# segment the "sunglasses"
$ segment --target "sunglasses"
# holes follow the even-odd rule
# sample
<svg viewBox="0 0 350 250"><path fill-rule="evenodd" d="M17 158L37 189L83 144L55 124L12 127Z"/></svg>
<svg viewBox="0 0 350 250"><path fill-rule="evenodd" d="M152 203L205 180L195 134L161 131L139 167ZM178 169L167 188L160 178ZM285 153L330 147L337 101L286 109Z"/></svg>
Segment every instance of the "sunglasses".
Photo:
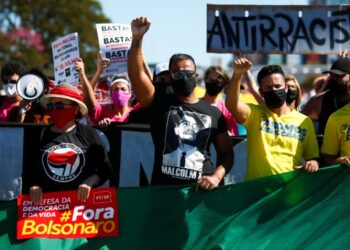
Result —
<svg viewBox="0 0 350 250"><path fill-rule="evenodd" d="M180 80L185 78L192 79L198 76L195 71L185 70L180 70L182 71L178 71L171 73L171 75L172 79L176 80Z"/></svg>
<svg viewBox="0 0 350 250"><path fill-rule="evenodd" d="M61 110L68 107L72 107L75 106L71 104L67 104L63 102L49 102L51 103L47 103L47 110L51 111L54 110Z"/></svg>
<svg viewBox="0 0 350 250"><path fill-rule="evenodd" d="M3 84L17 84L18 81L16 80L5 80L4 79Z"/></svg>

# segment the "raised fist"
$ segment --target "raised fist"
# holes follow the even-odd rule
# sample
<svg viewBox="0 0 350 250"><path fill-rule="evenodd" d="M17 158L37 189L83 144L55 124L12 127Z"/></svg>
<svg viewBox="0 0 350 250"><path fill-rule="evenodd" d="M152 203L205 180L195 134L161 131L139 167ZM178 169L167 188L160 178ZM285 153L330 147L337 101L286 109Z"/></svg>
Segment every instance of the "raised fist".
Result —
<svg viewBox="0 0 350 250"><path fill-rule="evenodd" d="M148 30L151 24L147 17L140 17L133 20L132 20L131 24L131 28L133 36L133 38L142 38L143 36Z"/></svg>

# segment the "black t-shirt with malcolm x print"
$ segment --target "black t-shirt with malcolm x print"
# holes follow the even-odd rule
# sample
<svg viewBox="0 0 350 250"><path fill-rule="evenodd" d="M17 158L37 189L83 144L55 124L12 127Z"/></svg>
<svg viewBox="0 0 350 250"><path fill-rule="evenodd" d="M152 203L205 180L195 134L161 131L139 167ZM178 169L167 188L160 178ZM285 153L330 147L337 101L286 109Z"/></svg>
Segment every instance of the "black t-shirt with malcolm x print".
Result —
<svg viewBox="0 0 350 250"><path fill-rule="evenodd" d="M77 124L75 128L71 131L63 133L56 133L51 131L50 127L45 128L41 140L40 151L32 185L38 185L42 188L44 192L54 191L75 190L90 176L94 174L98 175L100 179L100 184L103 184L109 177L111 173L111 167L108 155L99 136L94 128L80 124Z"/></svg>
<svg viewBox="0 0 350 250"><path fill-rule="evenodd" d="M155 148L154 163L154 167L151 181L152 185L161 185L184 184L194 183L203 175L210 174L215 170L210 160L209 148L216 135L223 133L227 133L227 127L226 122L221 112L215 107L201 100L193 104L187 104L180 101L173 95L156 95L155 99L151 106L149 112L150 116L151 134Z"/></svg>

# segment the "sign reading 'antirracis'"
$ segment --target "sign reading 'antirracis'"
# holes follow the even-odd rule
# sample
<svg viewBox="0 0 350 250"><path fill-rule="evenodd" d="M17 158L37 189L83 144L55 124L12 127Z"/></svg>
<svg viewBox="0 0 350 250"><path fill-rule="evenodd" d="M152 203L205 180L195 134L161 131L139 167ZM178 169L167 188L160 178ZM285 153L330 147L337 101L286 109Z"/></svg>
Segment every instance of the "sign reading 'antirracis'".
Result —
<svg viewBox="0 0 350 250"><path fill-rule="evenodd" d="M229 5L207 5L207 52L229 53L239 50L246 53L259 52L286 53L305 53L314 52L327 54L332 53L337 53L341 50L350 48L350 5L330 6L267 6Z"/></svg>

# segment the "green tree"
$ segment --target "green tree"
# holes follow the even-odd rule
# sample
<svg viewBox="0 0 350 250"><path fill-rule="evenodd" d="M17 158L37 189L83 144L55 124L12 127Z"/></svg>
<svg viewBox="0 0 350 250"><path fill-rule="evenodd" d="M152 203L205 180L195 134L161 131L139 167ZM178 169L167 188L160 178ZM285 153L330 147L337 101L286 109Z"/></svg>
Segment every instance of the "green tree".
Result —
<svg viewBox="0 0 350 250"><path fill-rule="evenodd" d="M77 32L79 37L79 48L81 57L84 59L87 73L92 75L95 69L97 57L99 47L95 25L97 23L109 23L110 21L102 12L101 4L97 1L93 0L81 0L77 1L67 0L0 0L0 60L1 64L10 59L18 60L24 64L27 68L36 67L44 69L47 74L53 75L53 63L51 45L50 43L63 36L73 32Z"/></svg>

